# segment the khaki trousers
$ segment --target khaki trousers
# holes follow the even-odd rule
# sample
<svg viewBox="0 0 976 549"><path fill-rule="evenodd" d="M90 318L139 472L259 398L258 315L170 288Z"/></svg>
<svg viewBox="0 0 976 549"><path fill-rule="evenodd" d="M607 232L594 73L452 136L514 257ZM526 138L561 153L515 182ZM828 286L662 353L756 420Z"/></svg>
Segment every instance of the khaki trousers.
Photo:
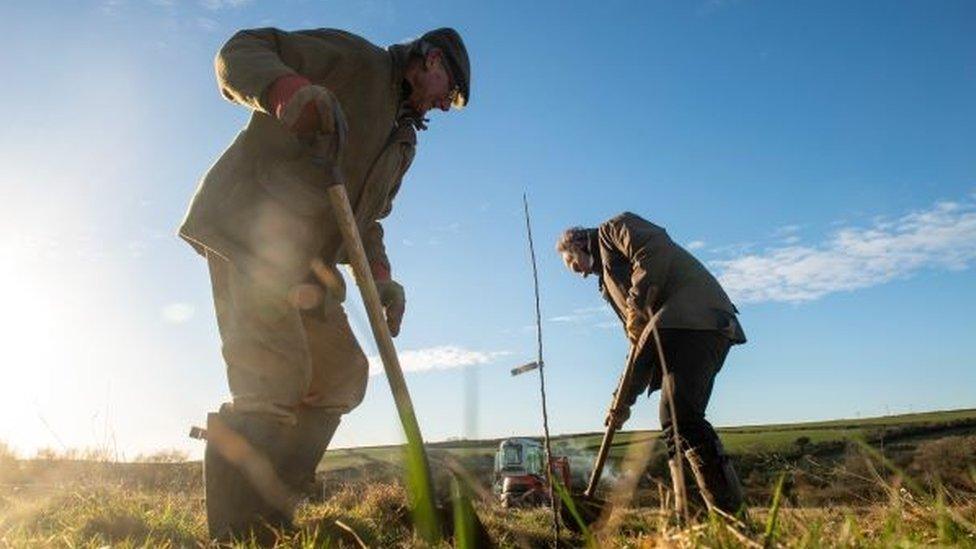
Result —
<svg viewBox="0 0 976 549"><path fill-rule="evenodd" d="M214 302L233 407L236 412L268 414L287 424L296 424L296 410L302 405L326 409L337 414L348 413L363 400L368 377L367 360L351 329L341 304L330 297L314 309L299 310L288 299L286 290L256 281L222 258L208 254Z"/></svg>

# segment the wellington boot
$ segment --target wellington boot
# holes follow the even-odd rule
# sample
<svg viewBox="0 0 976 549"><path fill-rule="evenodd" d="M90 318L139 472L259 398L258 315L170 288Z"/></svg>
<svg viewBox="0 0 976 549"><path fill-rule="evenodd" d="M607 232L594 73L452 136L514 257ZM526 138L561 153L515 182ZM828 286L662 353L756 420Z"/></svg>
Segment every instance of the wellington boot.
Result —
<svg viewBox="0 0 976 549"><path fill-rule="evenodd" d="M291 527L291 516L295 499L290 489L285 486L276 473L282 447L282 437L289 429L273 420L254 415L237 414L223 410L208 416L208 439L204 459L204 471L206 506L209 533L212 539L223 542L252 539L261 545L272 545L277 537L277 531Z"/></svg>
<svg viewBox="0 0 976 549"><path fill-rule="evenodd" d="M299 410L298 423L292 434L292 439L289 443L290 451L280 465L280 473L283 481L299 494L308 496L320 492L315 489L316 470L341 420L340 414L318 408L305 407Z"/></svg>
<svg viewBox="0 0 976 549"><path fill-rule="evenodd" d="M701 495L710 509L716 509L730 515L737 515L742 508L744 502L741 484L729 458L724 452L721 443L716 439L714 446L702 448L692 448L685 451L685 455L693 474Z"/></svg>

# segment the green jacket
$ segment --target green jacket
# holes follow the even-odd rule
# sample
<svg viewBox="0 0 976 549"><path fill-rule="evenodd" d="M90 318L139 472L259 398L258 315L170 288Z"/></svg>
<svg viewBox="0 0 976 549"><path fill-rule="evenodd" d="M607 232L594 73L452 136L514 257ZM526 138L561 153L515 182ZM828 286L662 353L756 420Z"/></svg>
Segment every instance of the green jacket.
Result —
<svg viewBox="0 0 976 549"><path fill-rule="evenodd" d="M348 139L339 161L370 262L388 263L383 242L383 230L378 220L389 214L394 197L413 158L416 144L416 130L407 119L399 118L405 57L403 46L382 49L353 34L333 29L287 32L272 28L238 31L223 47L214 59L218 86L224 98L253 110L249 122L202 179L178 233L202 254L213 253L228 259L244 271L290 284L307 276L311 259L319 255L328 265L342 260L341 235L335 222L320 169L313 165L299 140L270 113L263 97L270 84L281 76L297 73L330 90L339 101L349 125Z"/></svg>
<svg viewBox="0 0 976 549"><path fill-rule="evenodd" d="M630 212L625 212L600 225L591 238L589 246L595 260L600 283L600 291L623 322L626 318L626 309L631 305L656 312L664 308L658 321L658 328L667 329L715 330L725 333L733 343L744 343L746 339L736 316L738 312L717 280L697 259L670 238L664 229ZM659 290L651 303L647 303L651 286Z"/></svg>

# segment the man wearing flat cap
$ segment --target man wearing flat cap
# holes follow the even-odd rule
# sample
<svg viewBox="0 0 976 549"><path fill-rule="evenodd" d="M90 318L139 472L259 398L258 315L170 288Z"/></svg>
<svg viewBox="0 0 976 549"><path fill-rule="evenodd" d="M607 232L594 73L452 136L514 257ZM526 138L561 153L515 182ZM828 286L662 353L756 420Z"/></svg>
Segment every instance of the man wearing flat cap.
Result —
<svg viewBox="0 0 976 549"><path fill-rule="evenodd" d="M679 452L686 458L706 507L729 513L739 512L743 503L741 486L733 466L705 413L716 378L732 345L745 344L746 338L738 319L738 311L718 281L696 258L672 240L665 229L630 212L623 212L594 228L572 227L561 233L556 247L568 269L583 276L595 275L602 295L617 315L632 346L638 345L633 378L622 399L628 408L617 413L611 411L606 420L619 429L630 416L629 409L643 390L654 391L662 387L665 365L671 375L671 392L661 396L660 420L669 455L677 507L681 509L684 502L677 500L685 492L676 484L682 462ZM641 336L653 318L660 337L641 345ZM664 367L659 362L659 356L664 356ZM680 433L680 441L676 440L675 429Z"/></svg>
<svg viewBox="0 0 976 549"><path fill-rule="evenodd" d="M470 66L463 40L455 30L441 27L407 43L381 48L349 32L329 28L290 32L268 28L239 31L223 47L214 59L218 86L223 97L252 111L248 123L202 179L178 233L208 261L217 319L232 400L209 417L205 469L208 523L211 536L222 539L245 536L264 527L290 524L289 498L307 486L343 415L358 405L363 398L368 374L367 361L352 332L341 304L346 290L335 265L345 262L341 236L327 197L325 172L313 160L311 143L343 143L330 148L343 177L393 336L398 333L405 308L404 290L394 279L384 246L381 219L387 216L416 150L416 131L426 129L428 110L462 108L470 98Z"/></svg>

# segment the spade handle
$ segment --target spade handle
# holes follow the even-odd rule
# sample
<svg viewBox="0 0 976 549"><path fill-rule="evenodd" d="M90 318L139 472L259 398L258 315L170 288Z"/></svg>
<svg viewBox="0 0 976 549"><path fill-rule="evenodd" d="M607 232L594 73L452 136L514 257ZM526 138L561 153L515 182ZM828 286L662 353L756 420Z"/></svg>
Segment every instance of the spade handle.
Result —
<svg viewBox="0 0 976 549"><path fill-rule="evenodd" d="M610 407L610 417L594 465L584 496L593 497L596 492L613 440L616 430L616 416L620 411L624 403L624 395L632 380L635 368L635 364L640 351L654 329L654 321L647 324L637 341L631 346L626 365L620 377L616 391Z"/></svg>
<svg viewBox="0 0 976 549"><path fill-rule="evenodd" d="M337 163L328 161L328 155L323 155L312 160L326 171L327 192L342 236L346 254L364 303L371 328L407 441L407 454L408 486L411 490L412 505L419 532L427 541L435 541L440 537L440 533L433 501L433 488L429 464L417 418L388 325L385 316L385 312L368 261L353 211Z"/></svg>

